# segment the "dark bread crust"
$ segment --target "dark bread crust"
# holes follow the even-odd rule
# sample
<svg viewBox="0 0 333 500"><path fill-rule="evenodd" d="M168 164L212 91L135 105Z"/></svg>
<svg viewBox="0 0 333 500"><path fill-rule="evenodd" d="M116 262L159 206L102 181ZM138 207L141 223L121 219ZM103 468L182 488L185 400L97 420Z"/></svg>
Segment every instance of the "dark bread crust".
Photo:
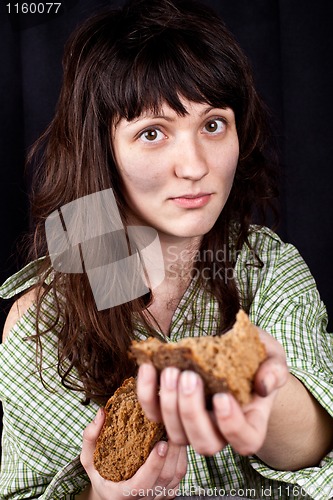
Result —
<svg viewBox="0 0 333 500"><path fill-rule="evenodd" d="M266 350L259 337L258 329L251 323L245 312L241 310L237 315L236 322L232 330L219 337L208 336L185 338L176 343L165 344L153 337L141 342L133 341L131 347L131 353L139 365L149 362L153 364L159 372L169 366L174 366L182 370L192 370L198 373L204 381L206 399L210 400L212 395L218 392L231 392L241 405L246 404L251 400L254 376L260 364L266 358Z"/></svg>
<svg viewBox="0 0 333 500"><path fill-rule="evenodd" d="M135 379L132 377L125 380L121 387L117 390L107 403L105 407L106 416L104 425L97 441L94 457L94 463L95 467L101 476L106 479L117 482L131 478L142 464L144 463L156 442L163 438L165 434L165 430L163 424L149 421L145 416L136 396L136 386Z"/></svg>

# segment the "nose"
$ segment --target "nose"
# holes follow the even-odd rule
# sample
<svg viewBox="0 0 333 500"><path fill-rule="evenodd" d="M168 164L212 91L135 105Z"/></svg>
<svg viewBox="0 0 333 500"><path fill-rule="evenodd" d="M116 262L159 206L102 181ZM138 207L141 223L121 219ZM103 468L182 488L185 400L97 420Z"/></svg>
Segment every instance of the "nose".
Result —
<svg viewBox="0 0 333 500"><path fill-rule="evenodd" d="M175 166L174 170L177 177L193 180L199 180L209 173L208 160L201 144L194 140L185 140L180 143L178 143L175 152Z"/></svg>

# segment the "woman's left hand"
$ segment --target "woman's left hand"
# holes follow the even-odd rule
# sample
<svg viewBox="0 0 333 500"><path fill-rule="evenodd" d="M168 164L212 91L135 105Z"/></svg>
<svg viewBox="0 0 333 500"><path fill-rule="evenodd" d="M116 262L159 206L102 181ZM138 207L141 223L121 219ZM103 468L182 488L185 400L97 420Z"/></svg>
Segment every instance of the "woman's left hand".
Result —
<svg viewBox="0 0 333 500"><path fill-rule="evenodd" d="M266 332L259 329L261 339L266 346L267 358L260 366L256 374L254 383L255 393L250 403L241 407L232 395L225 393L215 394L213 398L213 411L206 410L202 379L195 373L191 371L185 371L181 373L177 368L170 367L163 370L160 377L160 387L158 395L158 378L157 373L153 366L148 364L142 365L139 370L137 385L138 398L148 418L157 421L163 420L170 440L178 444L191 444L195 451L204 455L212 455L223 449L227 444L231 445L235 451L243 455L251 455L257 453L264 444L269 420L277 392L288 380L289 373L287 368L284 350L277 340Z"/></svg>

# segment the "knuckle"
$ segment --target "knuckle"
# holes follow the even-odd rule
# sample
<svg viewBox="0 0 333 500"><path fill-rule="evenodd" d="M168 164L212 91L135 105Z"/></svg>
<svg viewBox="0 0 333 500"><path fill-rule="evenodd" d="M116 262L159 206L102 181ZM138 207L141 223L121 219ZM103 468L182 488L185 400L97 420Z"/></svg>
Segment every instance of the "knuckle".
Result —
<svg viewBox="0 0 333 500"><path fill-rule="evenodd" d="M163 414L166 418L174 416L176 411L176 405L169 397L169 401L168 399L163 399L161 402L161 409Z"/></svg>
<svg viewBox="0 0 333 500"><path fill-rule="evenodd" d="M161 474L158 479L158 484L163 487L164 486L166 486L169 482L170 480L168 479L170 478L165 475Z"/></svg>
<svg viewBox="0 0 333 500"><path fill-rule="evenodd" d="M177 470L175 472L173 479L174 480L178 483L177 484L182 480L186 473L187 469L187 467L177 468Z"/></svg>
<svg viewBox="0 0 333 500"><path fill-rule="evenodd" d="M185 420L189 420L192 422L196 420L194 411L193 410L192 405L188 404L185 404L180 410L181 415L184 421Z"/></svg>
<svg viewBox="0 0 333 500"><path fill-rule="evenodd" d="M169 428L166 424L167 435L170 443L171 443L178 446L184 446L189 444L189 441L185 433L181 427L177 427Z"/></svg>
<svg viewBox="0 0 333 500"><path fill-rule="evenodd" d="M243 456L250 456L256 454L259 450L261 448L262 444L261 440L256 440L255 442L247 443L245 443L239 447L238 452Z"/></svg>
<svg viewBox="0 0 333 500"><path fill-rule="evenodd" d="M148 398L147 397L146 401L140 400L139 401L146 417L150 420L155 422L159 422L160 420L160 413L159 406L153 402Z"/></svg>
<svg viewBox="0 0 333 500"><path fill-rule="evenodd" d="M173 433L168 433L169 439L174 443L181 446L189 444L188 443L188 439L183 434Z"/></svg>
<svg viewBox="0 0 333 500"><path fill-rule="evenodd" d="M247 445L242 445L244 446L240 446L238 450L239 454L243 456L249 456L253 455L256 451L254 447Z"/></svg>
<svg viewBox="0 0 333 500"><path fill-rule="evenodd" d="M137 394L139 401L142 407L147 407L151 406L152 402L152 399L150 394L144 391L138 391Z"/></svg>
<svg viewBox="0 0 333 500"><path fill-rule="evenodd" d="M130 484L130 490L134 491L135 490L139 490L141 485L140 482L139 482L132 480ZM126 489L127 492L129 489L129 484ZM128 495L124 495L124 497L126 496ZM129 498L131 498L130 496Z"/></svg>
<svg viewBox="0 0 333 500"><path fill-rule="evenodd" d="M171 473L169 474L161 473L159 477L159 481L158 481L160 485L165 486L169 484L172 481L173 477Z"/></svg>
<svg viewBox="0 0 333 500"><path fill-rule="evenodd" d="M93 439L92 424L89 424L84 430L82 435L83 437L83 441L88 441L88 442L92 440Z"/></svg>
<svg viewBox="0 0 333 500"><path fill-rule="evenodd" d="M200 443L199 445L194 446L195 451L200 454L203 455L208 456L212 456L219 452L221 448L217 443L211 444L204 443Z"/></svg>
<svg viewBox="0 0 333 500"><path fill-rule="evenodd" d="M239 428L235 427L231 422L228 426L228 429L223 429L223 433L226 438L228 442L232 442L239 441L240 432Z"/></svg>
<svg viewBox="0 0 333 500"><path fill-rule="evenodd" d="M144 409L144 413L148 420L152 421L153 422L160 422L160 419L158 411L154 411L154 410L149 408L148 410Z"/></svg>
<svg viewBox="0 0 333 500"><path fill-rule="evenodd" d="M87 465L88 467L88 462L87 458L84 453L81 452L80 457L80 461L83 467L86 469Z"/></svg>
<svg viewBox="0 0 333 500"><path fill-rule="evenodd" d="M185 475L187 471L187 462L180 464L177 467L175 475L175 479L178 481L180 481Z"/></svg>
<svg viewBox="0 0 333 500"><path fill-rule="evenodd" d="M149 421L150 420L151 422L155 422L160 423L161 421L161 419L158 412L150 411L145 411L145 414Z"/></svg>

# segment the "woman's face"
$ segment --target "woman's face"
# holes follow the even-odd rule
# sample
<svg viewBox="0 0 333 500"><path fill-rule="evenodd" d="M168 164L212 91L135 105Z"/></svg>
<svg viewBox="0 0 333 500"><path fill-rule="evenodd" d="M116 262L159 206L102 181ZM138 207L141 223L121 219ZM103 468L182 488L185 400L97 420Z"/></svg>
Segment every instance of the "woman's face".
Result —
<svg viewBox="0 0 333 500"><path fill-rule="evenodd" d="M115 157L126 191L127 200L135 215L136 223L154 228L161 234L184 238L204 235L213 227L228 198L233 182L239 155L239 146L234 113L230 108L225 109L213 108L207 104L183 101L188 113L184 116L180 116L165 103L158 115L148 112L130 122L122 118L113 131L113 144Z"/></svg>

